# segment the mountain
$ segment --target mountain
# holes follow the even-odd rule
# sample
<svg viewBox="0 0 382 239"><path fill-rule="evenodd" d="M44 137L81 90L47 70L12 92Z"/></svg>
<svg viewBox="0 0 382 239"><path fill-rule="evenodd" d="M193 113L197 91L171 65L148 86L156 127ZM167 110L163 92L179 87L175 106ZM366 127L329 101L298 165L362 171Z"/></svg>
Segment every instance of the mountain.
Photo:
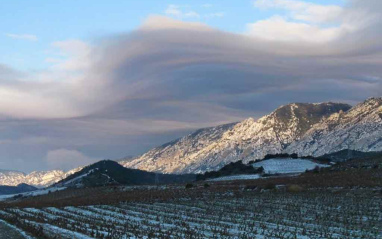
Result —
<svg viewBox="0 0 382 239"><path fill-rule="evenodd" d="M199 130L189 135L169 143L153 149L134 160L124 161L120 163L126 167L135 168L150 171L159 171L167 173L200 173L218 169L231 162L242 160L245 162L256 159L261 158L267 154L273 154L282 152L288 145L300 139L316 124L322 121L335 113L349 110L351 106L346 104L336 103L327 103L310 104L306 103L297 103L281 106L272 113L257 120L250 118L238 123L220 126Z"/></svg>
<svg viewBox="0 0 382 239"><path fill-rule="evenodd" d="M0 186L0 195L12 194L16 194L21 193L33 191L37 190L38 188L25 184L20 184L16 186Z"/></svg>
<svg viewBox="0 0 382 239"><path fill-rule="evenodd" d="M66 172L61 170L39 171L35 171L28 174L22 173L24 172L5 170L0 170L0 185L15 186L21 184L25 184L32 185L38 187L45 187L57 182L76 172L82 168L76 168Z"/></svg>
<svg viewBox="0 0 382 239"><path fill-rule="evenodd" d="M305 155L318 156L347 149L366 152L371 151L380 151L382 148L382 98L371 98L359 104L345 112L342 111L331 115L331 116L315 125L307 132L301 140L294 142L284 151L288 153L297 153L300 155Z"/></svg>
<svg viewBox="0 0 382 239"><path fill-rule="evenodd" d="M7 170L0 170L0 185L12 186L16 186L21 183L25 183L25 175L23 172Z"/></svg>
<svg viewBox="0 0 382 239"><path fill-rule="evenodd" d="M170 142L149 151L137 159L122 161L120 162L123 166L131 168L137 168L148 171L158 171L168 173L179 173L181 168L189 166L187 160L192 155L198 154L200 151L205 149L215 142L220 141L224 133L231 129L236 124L234 123L213 127L198 130L184 137Z"/></svg>
<svg viewBox="0 0 382 239"><path fill-rule="evenodd" d="M130 157L118 162L124 167L154 172L183 174L188 173L202 173L219 169L230 163L242 160L245 164L253 160L262 159L265 155L285 153L292 154L296 153L301 156L321 156L348 149L352 152L359 151L367 152L374 151L382 151L382 98L371 98L353 107L347 104L335 103L295 103L282 106L278 108L273 112L257 120L249 118L240 122L202 129L153 149L135 159ZM9 185L13 186L23 183L40 187L51 185L83 169L77 168L67 172L59 170L33 172L27 175L21 172L0 170L0 185ZM338 161L345 159L342 154L341 159L334 159Z"/></svg>
<svg viewBox="0 0 382 239"><path fill-rule="evenodd" d="M63 187L61 186L70 187L88 187L93 186L116 185L122 184L123 185L131 185L160 184L182 182L186 182L193 181L196 176L194 175L180 175L162 174L133 169L126 168L114 161L110 160L103 160L85 167L81 170L54 184L54 186Z"/></svg>

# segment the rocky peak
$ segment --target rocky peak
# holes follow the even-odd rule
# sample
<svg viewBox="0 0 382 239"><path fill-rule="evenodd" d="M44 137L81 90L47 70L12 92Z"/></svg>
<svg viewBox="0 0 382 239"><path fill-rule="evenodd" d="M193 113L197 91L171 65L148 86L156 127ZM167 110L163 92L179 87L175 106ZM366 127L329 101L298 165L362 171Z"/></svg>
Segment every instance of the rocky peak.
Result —
<svg viewBox="0 0 382 239"><path fill-rule="evenodd" d="M356 105L346 112L333 114L329 117L311 127L300 141L293 142L286 150L287 153L297 153L301 155L309 155L318 156L346 149L350 149L367 152L368 151L372 151L381 150L382 144L382 99L380 98L370 98L363 102Z"/></svg>
<svg viewBox="0 0 382 239"><path fill-rule="evenodd" d="M246 119L241 122L227 126L221 126L199 130L180 139L151 150L147 153L132 161L123 162L123 166L152 171L160 171L168 173L179 173L202 172L218 169L228 163L239 160L247 161L262 157L267 154L272 153L279 153L291 143L299 139L311 126L324 119L336 112L343 111L347 111L351 106L345 104L331 103L308 104L306 103L295 103L286 105L280 107L273 112L257 120L250 118Z"/></svg>

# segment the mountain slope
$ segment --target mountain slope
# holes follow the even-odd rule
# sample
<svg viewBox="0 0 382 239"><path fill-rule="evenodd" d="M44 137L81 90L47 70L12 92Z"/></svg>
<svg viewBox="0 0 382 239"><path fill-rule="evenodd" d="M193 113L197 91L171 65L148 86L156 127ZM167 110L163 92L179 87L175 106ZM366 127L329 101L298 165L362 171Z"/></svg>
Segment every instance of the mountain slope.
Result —
<svg viewBox="0 0 382 239"><path fill-rule="evenodd" d="M330 161L337 162L344 162L350 160L360 159L364 159L374 157L378 157L382 158L382 151L373 151L365 152L353 150L345 149L344 150L338 151L333 153L325 154L315 159L321 159L319 158L325 159L329 159Z"/></svg>
<svg viewBox="0 0 382 239"><path fill-rule="evenodd" d="M195 175L182 175L160 174L134 169L126 168L114 161L110 160L103 160L85 167L81 170L54 184L54 186L63 187L61 186L70 187L76 187L80 186L82 187L112 185L117 184L130 185L159 184L167 183L184 182L192 181L195 179Z"/></svg>
<svg viewBox="0 0 382 239"><path fill-rule="evenodd" d="M140 157L132 160L130 159L120 161L121 165L130 168L136 168L151 171L157 171L169 173L173 172L177 172L179 167L183 167L187 166L187 161L181 166L183 159L198 152L214 142L220 140L225 132L233 127L237 123L232 123L198 130L188 135L160 146L149 151Z"/></svg>
<svg viewBox="0 0 382 239"><path fill-rule="evenodd" d="M130 168L168 173L199 173L219 169L231 162L241 160L245 163L249 161L262 158L267 154L294 153L305 155L319 156L346 149L368 152L373 151L382 151L382 98L371 98L353 107L346 104L332 103L321 103L317 104L297 103L281 106L272 113L257 120L250 118L238 123L229 124L198 130L191 134L153 149L137 158L131 158L118 162L124 166ZM41 187L50 185L63 179L76 172L80 171L82 167L66 172L58 170L34 172L27 175L21 172L0 170L0 185L10 185L14 186L23 183Z"/></svg>
<svg viewBox="0 0 382 239"><path fill-rule="evenodd" d="M26 184L20 184L16 186L0 186L0 195L15 194L27 192L33 191L37 190L37 188Z"/></svg>
<svg viewBox="0 0 382 239"><path fill-rule="evenodd" d="M382 149L382 98L371 98L355 106L347 112L341 112L333 114L328 118L317 124L309 130L301 140L292 143L285 151L288 153L297 153L300 155L305 155L318 156L346 149L368 152L369 151L377 151Z"/></svg>
<svg viewBox="0 0 382 239"><path fill-rule="evenodd" d="M23 172L7 170L0 170L0 185L12 186L16 186L21 183L25 183L25 176L26 176Z"/></svg>
<svg viewBox="0 0 382 239"><path fill-rule="evenodd" d="M289 144L299 139L315 124L321 121L336 112L348 110L351 106L346 104L332 103L309 104L305 103L295 103L280 107L270 114L263 117L256 121L252 118L247 119L234 125L230 125L226 127L221 126L197 131L174 142L153 149L135 160L123 162L121 164L128 167L151 171L159 171L169 173L196 173L219 169L228 163L240 160L246 162L257 158L261 158L265 155L279 153L285 149Z"/></svg>

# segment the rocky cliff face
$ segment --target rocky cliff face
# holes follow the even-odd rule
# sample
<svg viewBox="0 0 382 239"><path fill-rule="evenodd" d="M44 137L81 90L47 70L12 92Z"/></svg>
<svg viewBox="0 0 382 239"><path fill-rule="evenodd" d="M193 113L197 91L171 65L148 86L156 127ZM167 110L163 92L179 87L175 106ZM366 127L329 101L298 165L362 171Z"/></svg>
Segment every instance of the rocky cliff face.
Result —
<svg viewBox="0 0 382 239"><path fill-rule="evenodd" d="M314 125L330 116L334 113L347 110L351 107L345 104L331 103L310 104L300 103L296 103L280 107L270 114L263 117L256 121L252 118L247 119L234 125L222 126L201 130L180 139L174 143L170 143L151 150L147 153L132 161L121 162L125 167L129 167L152 171L159 171L169 173L198 173L218 169L230 162L241 160L246 161L262 158L266 154L282 152L288 145L304 136L305 133Z"/></svg>
<svg viewBox="0 0 382 239"><path fill-rule="evenodd" d="M315 104L297 103L281 106L273 112L257 120L249 118L240 122L198 130L193 133L153 149L134 159L123 160L118 163L129 168L168 173L199 173L219 169L228 163L240 160L246 162L262 158L267 154L285 153L318 156L346 149L368 152L373 151L382 151L382 98L371 98L353 107L346 104L334 103L321 103ZM67 172L59 170L33 172L27 175L23 173L14 171L0 171L0 185L9 185L13 186L23 183L40 187L47 186L57 182L82 169L78 168Z"/></svg>
<svg viewBox="0 0 382 239"><path fill-rule="evenodd" d="M301 155L306 155L319 156L324 154L331 153L345 149L348 149L367 152L370 151L378 151L382 150L382 98L371 98L357 105L345 112L341 112L333 114L328 118L316 124L308 131L306 133L302 139L294 142L284 151L290 153L295 152Z"/></svg>

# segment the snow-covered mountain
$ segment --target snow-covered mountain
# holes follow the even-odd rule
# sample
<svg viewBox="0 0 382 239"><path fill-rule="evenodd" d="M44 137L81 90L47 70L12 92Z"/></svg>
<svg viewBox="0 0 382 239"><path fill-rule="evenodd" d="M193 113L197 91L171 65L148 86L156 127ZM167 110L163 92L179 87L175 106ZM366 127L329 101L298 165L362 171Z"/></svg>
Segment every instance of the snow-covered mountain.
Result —
<svg viewBox="0 0 382 239"><path fill-rule="evenodd" d="M370 151L378 151L382 150L382 98L371 98L355 106L346 112L341 112L333 114L328 118L319 123L314 125L304 136L301 140L291 143L284 152L291 153L297 153L300 155L305 155L318 156L339 151L344 149L348 149L367 152Z"/></svg>
<svg viewBox="0 0 382 239"><path fill-rule="evenodd" d="M65 172L61 170L39 171L35 171L28 174L23 173L18 171L0 170L0 185L16 186L23 183L34 186L39 187L43 187L48 186L59 181L76 172L82 169L81 167Z"/></svg>
<svg viewBox="0 0 382 239"><path fill-rule="evenodd" d="M308 155L319 156L345 149L364 151L382 151L382 98L371 98L353 107L346 104L336 103L318 103L314 104L302 103L295 103L282 106L278 108L273 112L257 120L249 118L240 122L202 129L176 140L155 148L136 158L119 161L121 165L130 168L168 173L196 173L216 170L231 162L242 160L246 162L262 158L267 154L288 153L297 153L301 155ZM13 186L23 183L40 187L51 185L82 169L77 168L67 172L56 170L36 172L25 174L21 172L0 170L0 185L8 185Z"/></svg>
<svg viewBox="0 0 382 239"><path fill-rule="evenodd" d="M241 160L245 162L256 159L261 158L267 154L273 154L282 152L291 143L301 139L305 134L309 130L316 124L324 120L335 113L348 110L352 107L346 104L334 103L328 102L315 104L297 103L281 106L272 113L257 120L250 118L233 125L225 125L212 128L203 129L172 142L153 149L136 159L127 161L122 161L121 164L128 167L151 171L159 171L169 173L195 173L208 171L218 169L230 162Z"/></svg>

